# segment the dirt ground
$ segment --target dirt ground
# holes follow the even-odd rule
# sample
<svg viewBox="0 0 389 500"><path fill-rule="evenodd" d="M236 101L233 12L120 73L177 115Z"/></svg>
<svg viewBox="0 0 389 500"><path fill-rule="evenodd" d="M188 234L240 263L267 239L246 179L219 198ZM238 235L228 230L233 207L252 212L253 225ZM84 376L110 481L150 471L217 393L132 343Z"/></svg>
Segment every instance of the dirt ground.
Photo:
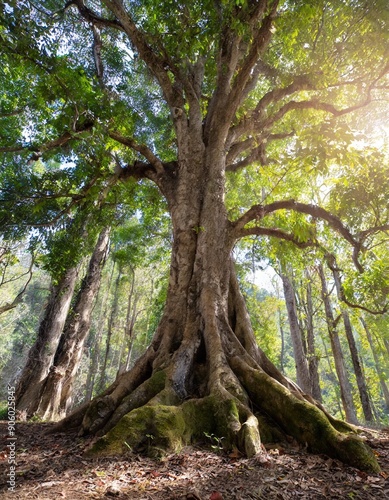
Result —
<svg viewBox="0 0 389 500"><path fill-rule="evenodd" d="M187 448L177 455L170 455L158 461L129 452L125 459L86 459L83 453L91 441L77 437L76 433L58 434L46 434L53 424L33 423L17 423L16 428L16 464L15 491L9 491L7 482L10 478L9 450L7 446L10 442L6 422L0 422L0 498L4 500L29 499L63 499L76 500L110 498L148 500L166 500L181 499L196 500L307 499L311 500L332 499L389 499L389 431L366 433L367 439L377 456L382 468L381 474L369 475L327 457L310 455L292 443L287 446L274 446L261 457L249 459L244 458L235 453L227 455L218 449L219 442L209 437L209 449Z"/></svg>

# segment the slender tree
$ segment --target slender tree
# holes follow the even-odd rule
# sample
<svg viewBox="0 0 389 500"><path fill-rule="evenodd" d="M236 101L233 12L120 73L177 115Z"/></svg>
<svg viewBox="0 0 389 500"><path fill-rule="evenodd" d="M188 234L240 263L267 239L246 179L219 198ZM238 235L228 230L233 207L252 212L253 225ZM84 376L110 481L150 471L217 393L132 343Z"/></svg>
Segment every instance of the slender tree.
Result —
<svg viewBox="0 0 389 500"><path fill-rule="evenodd" d="M301 330L298 319L295 295L294 289L291 281L287 275L283 274L281 276L283 284L286 306L288 314L290 333L292 341L295 363L296 367L297 383L301 388L304 391L312 395L312 384L306 355Z"/></svg>
<svg viewBox="0 0 389 500"><path fill-rule="evenodd" d="M43 385L36 414L46 419L56 420L65 416L72 403L72 392L75 376L80 363L85 341L90 329L91 315L100 286L101 274L108 251L110 228L106 227L102 230L99 236L94 250L90 259L87 272L75 299L75 303L67 317L65 325L54 356L53 363Z"/></svg>
<svg viewBox="0 0 389 500"><path fill-rule="evenodd" d="M339 119L368 105L381 86L388 69L382 42L386 27L381 4L350 1L281 3L277 0L160 3L113 0L90 2L73 0L53 15L50 3L38 2L38 10L25 1L3 7L2 49L7 53L6 64L12 64L11 56L29 66L45 106L35 103L34 134L30 141L23 141L23 129L6 133L1 152L30 155L31 161L71 148L80 153L83 147L111 147L115 161L111 178L133 185L134 180L153 182L166 200L172 224L172 251L169 285L163 315L149 348L129 372L122 374L104 393L61 423L80 427L81 433L97 433L104 435L95 445L94 452L113 453L138 444L145 431L152 429L155 444L175 448L210 431L224 437L227 446L236 445L250 456L261 451L261 428L253 409L312 450L336 457L366 470L378 470L375 457L358 437L341 433L350 427L335 420L278 371L256 344L232 259L232 249L240 239L250 235L281 239L301 247L320 245L320 235L331 228L354 248L354 262L360 271L361 237L357 228L347 228L338 216L306 200L280 199L276 189L268 202L258 203L258 189L253 189L239 207L226 206L227 177L240 176L245 168L258 177L275 162L279 166L288 161L307 172L323 168L323 158L332 151L325 131L334 131L329 119ZM287 211L293 220L305 220L306 233L295 231L295 225L277 226L277 214ZM286 186L291 178L280 170L279 181ZM92 172L87 172L80 183L85 185ZM368 235L373 238L379 229L375 227ZM73 36L63 37L61 27Z"/></svg>
<svg viewBox="0 0 389 500"><path fill-rule="evenodd" d="M374 420L366 383L361 364L357 346L352 329L351 321L348 312L345 308L342 308L341 314L343 319L344 327L351 355L351 358L355 374L364 417L367 422ZM332 260L330 264L334 279L338 297L341 301L342 294L340 270L336 266L334 261Z"/></svg>
<svg viewBox="0 0 389 500"><path fill-rule="evenodd" d="M318 270L322 285L322 297L324 305L328 329L334 361L340 389L341 398L347 421L356 424L358 424L352 392L351 385L345 363L336 323L337 323L334 317L325 275L323 265L319 263Z"/></svg>
<svg viewBox="0 0 389 500"><path fill-rule="evenodd" d="M46 307L44 316L40 324L36 340L28 354L27 361L19 378L16 387L16 406L19 411L24 412L31 417L36 411L38 407L41 393L43 389L44 382L52 365L60 337L62 333L73 295L79 270L75 267L70 267L64 274L57 285L53 286L48 303Z"/></svg>

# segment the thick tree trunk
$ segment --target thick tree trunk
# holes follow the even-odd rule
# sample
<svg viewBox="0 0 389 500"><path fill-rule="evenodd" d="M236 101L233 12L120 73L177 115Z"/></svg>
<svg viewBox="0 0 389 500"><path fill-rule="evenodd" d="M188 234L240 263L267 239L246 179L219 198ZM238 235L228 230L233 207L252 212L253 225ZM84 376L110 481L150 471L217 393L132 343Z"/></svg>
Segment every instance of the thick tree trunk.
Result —
<svg viewBox="0 0 389 500"><path fill-rule="evenodd" d="M297 383L301 388L305 392L312 395L312 385L306 356L304 350L300 326L298 320L296 302L294 289L289 277L284 274L281 274L288 317L295 361L297 379Z"/></svg>
<svg viewBox="0 0 389 500"><path fill-rule="evenodd" d="M16 404L17 410L25 413L27 417L33 416L38 407L44 382L50 370L64 325L67 317L77 278L78 271L76 267L67 270L58 285L53 287L45 312L44 317L40 325L36 341L29 351L27 362L18 381L16 389Z"/></svg>
<svg viewBox="0 0 389 500"><path fill-rule="evenodd" d="M36 412L42 419L55 420L65 417L71 403L74 378L80 363L85 339L89 332L91 321L91 315L96 297L100 286L102 270L106 259L109 243L110 228L104 228L100 234L89 263L88 269L76 298L74 306L67 319L57 350L54 360L42 388L39 405Z"/></svg>
<svg viewBox="0 0 389 500"><path fill-rule="evenodd" d="M80 434L96 434L101 437L90 450L92 454L124 454L129 446L136 449L143 447L146 434L153 434L153 449L168 448L174 450L194 440L202 440L206 432L223 437L226 448L236 446L250 456L262 452L261 440L279 440L282 434L291 435L313 451L327 454L366 470L379 470L375 457L359 438L353 435L351 426L334 419L292 382L285 378L257 346L243 298L239 288L230 254L235 241L232 225L228 222L224 201L224 169L222 149L215 143L208 154L198 143L191 144L192 138L190 133L180 148L180 168L162 188L168 201L173 223L173 244L169 285L164 313L151 344L129 372L123 374L101 395L66 418L57 428L80 427Z"/></svg>
<svg viewBox="0 0 389 500"><path fill-rule="evenodd" d="M348 377L341 346L331 305L325 276L323 266L319 264L318 271L322 285L322 297L324 304L328 329L334 360L340 388L341 398L347 421L354 424L358 424L352 394L352 388Z"/></svg>

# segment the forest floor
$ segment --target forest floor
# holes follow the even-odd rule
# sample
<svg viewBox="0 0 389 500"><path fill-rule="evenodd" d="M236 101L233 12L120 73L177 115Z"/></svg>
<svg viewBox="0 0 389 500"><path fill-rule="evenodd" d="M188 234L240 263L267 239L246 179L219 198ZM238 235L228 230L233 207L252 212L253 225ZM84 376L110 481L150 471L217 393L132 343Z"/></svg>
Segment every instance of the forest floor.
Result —
<svg viewBox="0 0 389 500"><path fill-rule="evenodd" d="M0 422L0 498L4 500L29 499L62 499L77 500L106 498L148 500L168 500L179 499L196 500L307 499L311 500L332 499L389 499L389 431L365 431L366 439L374 451L383 471L379 474L366 474L327 457L308 454L292 442L287 446L274 446L260 457L249 459L241 457L236 452L228 455L217 449L219 442L210 440L209 449L192 447L184 450L180 453L157 460L129 452L128 456L117 459L86 459L83 453L91 441L77 437L77 433L49 434L45 433L54 424L34 423L16 423L16 464L15 491L8 491L10 470L8 445L11 441L8 435L6 422Z"/></svg>

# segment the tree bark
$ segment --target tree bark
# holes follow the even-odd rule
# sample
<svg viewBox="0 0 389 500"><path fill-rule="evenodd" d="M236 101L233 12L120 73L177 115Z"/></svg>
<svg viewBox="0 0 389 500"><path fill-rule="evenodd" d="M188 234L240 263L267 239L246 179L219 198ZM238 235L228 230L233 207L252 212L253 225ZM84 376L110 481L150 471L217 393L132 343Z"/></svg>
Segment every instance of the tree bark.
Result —
<svg viewBox="0 0 389 500"><path fill-rule="evenodd" d="M319 362L316 351L315 342L315 335L313 319L314 317L312 294L311 276L308 270L306 268L305 273L307 281L306 290L306 308L307 306L306 315L307 341L307 350L308 362L311 384L311 394L317 401L322 402L322 397L321 392L319 375L318 370Z"/></svg>
<svg viewBox="0 0 389 500"><path fill-rule="evenodd" d="M106 227L101 232L89 263L88 269L76 298L74 306L67 318L53 363L43 385L39 405L36 412L42 419L57 420L64 417L71 405L74 378L80 363L85 339L89 332L91 321L91 315L96 297L100 286L102 270L106 259L109 243L110 228Z"/></svg>
<svg viewBox="0 0 389 500"><path fill-rule="evenodd" d="M373 422L374 420L364 374L363 374L357 347L353 333L350 318L348 312L342 308L342 315L346 336L350 351L358 388L360 398L365 419L368 422ZM330 266L333 274L338 297L340 301L342 294L341 289L341 279L339 271L335 266Z"/></svg>
<svg viewBox="0 0 389 500"><path fill-rule="evenodd" d="M286 306L288 314L289 323L294 355L297 379L297 383L301 388L305 392L312 395L312 385L307 360L304 350L300 326L298 320L297 310L294 289L290 279L285 274L281 274L283 284Z"/></svg>
<svg viewBox="0 0 389 500"><path fill-rule="evenodd" d="M33 416L37 410L44 382L48 374L53 361L60 337L67 317L77 278L78 271L75 267L66 271L58 284L52 288L51 294L46 308L44 317L39 328L36 341L29 351L27 362L21 374L16 387L16 407L18 411L25 413L27 417Z"/></svg>
<svg viewBox="0 0 389 500"><path fill-rule="evenodd" d="M321 280L322 288L322 297L324 304L328 329L334 360L340 388L341 398L347 421L354 424L358 424L353 400L351 384L347 375L343 354L335 322L324 272L323 266L320 264L318 267L318 272Z"/></svg>

